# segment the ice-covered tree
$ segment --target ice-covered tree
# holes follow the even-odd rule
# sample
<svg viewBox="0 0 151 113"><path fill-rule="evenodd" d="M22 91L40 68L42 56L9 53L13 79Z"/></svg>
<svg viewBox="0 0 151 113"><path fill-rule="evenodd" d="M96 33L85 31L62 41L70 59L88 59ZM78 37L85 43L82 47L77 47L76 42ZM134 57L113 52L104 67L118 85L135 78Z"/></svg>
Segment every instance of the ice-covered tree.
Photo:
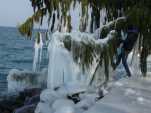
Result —
<svg viewBox="0 0 151 113"><path fill-rule="evenodd" d="M80 16L80 22L82 26L79 30L83 32L85 31L89 23L90 25L90 30L89 32L93 33L97 29L100 27L100 19L101 17L100 12L101 10L105 10L106 15L104 19L105 21L102 23L105 25L111 21L113 21L113 25L112 23L109 27L104 27L100 30L101 38L105 38L110 31L115 29L117 31L124 29L129 25L133 25L139 29L139 48L141 57L140 58L140 65L143 75L146 75L147 69L147 57L150 53L151 45L150 46L151 40L150 38L151 34L151 4L150 0L30 0L34 11L34 13L32 16L28 18L26 22L22 24L19 28L19 30L22 34L26 36L31 37L34 24L36 23L43 24L43 18L46 17L48 18L47 22L48 22L50 32L51 31L53 31L55 24L56 20L57 21L61 22L58 24L57 30L61 31L62 27L67 27L67 32L69 32L72 30L70 9L72 8L76 8L76 4L80 4L79 11L80 9L82 13ZM127 17L126 21L115 21L120 17ZM89 17L91 17L91 21L87 21ZM88 9L92 9L90 14ZM87 48L91 48L91 45L86 45L90 47ZM114 52L113 49L111 53ZM87 51L88 53L92 51ZM109 60L108 58L107 61Z"/></svg>

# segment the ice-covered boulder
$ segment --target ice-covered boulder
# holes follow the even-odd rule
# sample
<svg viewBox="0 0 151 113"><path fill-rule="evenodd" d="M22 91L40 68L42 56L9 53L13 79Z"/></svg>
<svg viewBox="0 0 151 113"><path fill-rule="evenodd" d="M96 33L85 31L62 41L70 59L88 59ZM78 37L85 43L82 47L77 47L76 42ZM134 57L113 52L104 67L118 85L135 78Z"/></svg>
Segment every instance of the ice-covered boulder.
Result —
<svg viewBox="0 0 151 113"><path fill-rule="evenodd" d="M21 71L16 69L12 69L9 73L8 77L7 75L8 87L8 91L11 92L18 92L28 88L36 88L34 87L42 88L46 86L47 74L44 74L45 71L44 71L41 73L37 73L29 71Z"/></svg>
<svg viewBox="0 0 151 113"><path fill-rule="evenodd" d="M74 108L71 106L65 106L63 107L59 108L53 113L76 113Z"/></svg>
<svg viewBox="0 0 151 113"><path fill-rule="evenodd" d="M88 108L89 108L95 104L98 96L96 93L85 93L80 95L80 100L81 98L80 103L79 101L76 105L76 108L80 108L84 110L88 110Z"/></svg>
<svg viewBox="0 0 151 113"><path fill-rule="evenodd" d="M51 107L48 103L41 102L39 103L38 104L35 110L35 113L53 113L53 111Z"/></svg>
<svg viewBox="0 0 151 113"><path fill-rule="evenodd" d="M40 96L40 101L44 103L49 103L47 104L52 105L52 103L56 100L60 98L64 98L65 97L61 95L54 91L50 89L47 89L43 91Z"/></svg>
<svg viewBox="0 0 151 113"><path fill-rule="evenodd" d="M56 111L59 107L59 109L64 108L68 108L66 107L73 108L74 106L74 102L68 99L59 99L57 100L53 103L52 108Z"/></svg>
<svg viewBox="0 0 151 113"><path fill-rule="evenodd" d="M35 112L36 113L70 113L82 113L90 107L95 104L96 99L98 96L96 92L92 91L92 89L91 88L87 88L85 85L79 84L71 84L68 86L69 85L64 85L60 87L55 90L50 89L46 89L41 93L40 98L40 102L37 106ZM75 102L74 99L78 99L79 100Z"/></svg>

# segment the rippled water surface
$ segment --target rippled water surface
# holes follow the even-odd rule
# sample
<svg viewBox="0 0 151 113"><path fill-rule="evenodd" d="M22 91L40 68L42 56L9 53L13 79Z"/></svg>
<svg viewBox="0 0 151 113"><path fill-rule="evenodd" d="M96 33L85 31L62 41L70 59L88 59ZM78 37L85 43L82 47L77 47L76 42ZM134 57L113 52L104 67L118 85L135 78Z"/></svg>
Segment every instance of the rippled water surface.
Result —
<svg viewBox="0 0 151 113"><path fill-rule="evenodd" d="M34 42L35 41L27 40L19 34L19 33L16 28L0 27L0 92L1 92L6 89L6 78L10 70L15 68L18 69L22 70L24 69L31 70L32 68L33 57L33 53L34 49L33 50Z"/></svg>

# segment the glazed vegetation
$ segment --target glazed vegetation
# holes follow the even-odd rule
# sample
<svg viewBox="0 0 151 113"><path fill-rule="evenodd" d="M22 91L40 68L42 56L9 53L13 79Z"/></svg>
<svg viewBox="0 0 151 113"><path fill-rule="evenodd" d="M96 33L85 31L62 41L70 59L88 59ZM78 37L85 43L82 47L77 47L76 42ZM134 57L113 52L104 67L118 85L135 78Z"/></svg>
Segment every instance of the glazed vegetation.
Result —
<svg viewBox="0 0 151 113"><path fill-rule="evenodd" d="M105 39L110 32L110 31L115 30L117 31L114 35L116 37L111 40L107 42L109 46L105 46L102 48L91 41L90 42L86 44L82 42L81 41L80 47L78 44L76 49L75 47L74 50L74 60L77 61L77 60L80 56L82 60L81 63L83 67L88 66L92 63L93 57L96 53L100 52L99 61L99 65L102 65L102 61L104 61L105 67L105 73L108 77L108 69L110 64L112 66L113 55L115 54L116 46L116 39L118 38L118 30L119 31L124 30L126 31L128 25L132 25L138 28L139 30L139 47L138 47L140 55L140 67L143 74L145 77L147 70L147 57L150 53L151 45L151 38L150 40L151 32L151 4L150 0L31 0L31 4L35 13L32 16L27 19L28 20L21 25L20 24L19 30L21 34L25 36L30 37L32 36L32 31L35 24L35 23L39 23L41 26L43 23L43 17L47 17L48 26L48 31L53 31L55 22L56 21L62 22L60 26L57 27L60 32L62 27L67 27L67 32L71 32L72 28L71 21L71 16L69 12L72 6L73 10L76 6L78 3L81 7L82 14L80 15L80 19L82 27L78 27L81 32L85 32L86 28L88 25L88 23L90 23L90 33L94 33L99 27L100 29L100 17L101 19L100 10L105 9L107 17L106 15L104 25L99 31L100 31L100 37ZM64 45L70 52L71 48L71 43L76 45L77 43L72 42L68 36L64 41ZM77 52L79 48L83 48L82 54ZM92 10L90 14L87 12L90 7ZM91 21L89 22L87 18L91 17ZM112 21L112 23L108 25L107 24ZM128 16L128 19L123 18ZM118 18L123 17L122 20Z"/></svg>

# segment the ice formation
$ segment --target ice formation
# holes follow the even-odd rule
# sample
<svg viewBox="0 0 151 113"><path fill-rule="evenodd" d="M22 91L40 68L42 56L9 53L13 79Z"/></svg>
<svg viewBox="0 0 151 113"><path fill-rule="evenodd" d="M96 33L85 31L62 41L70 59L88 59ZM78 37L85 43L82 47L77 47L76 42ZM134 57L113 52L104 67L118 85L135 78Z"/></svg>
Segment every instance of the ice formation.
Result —
<svg viewBox="0 0 151 113"><path fill-rule="evenodd" d="M85 93L79 93L79 91L81 90L71 91L75 94L80 94L80 97L81 101L77 103L73 103L75 102L71 99L67 98L67 96L71 96L73 95L70 91L72 90L76 90L73 88L67 88L67 86L62 87L56 90L56 91L49 89L44 90L41 94L40 97L40 101L36 108L35 113L51 113L49 112L56 113L82 113L90 107L95 104L96 98L98 96L96 92L94 90L93 92L88 90L89 89L83 91L87 92ZM67 89L66 88L71 90L69 91L69 93ZM83 90L83 88L81 89Z"/></svg>
<svg viewBox="0 0 151 113"><path fill-rule="evenodd" d="M42 57L43 43L42 35L43 34L39 33L39 37L36 38L35 43L35 47L34 45L35 50L33 62L33 71L35 72L40 71L40 65Z"/></svg>
<svg viewBox="0 0 151 113"><path fill-rule="evenodd" d="M106 44L107 46L107 42L113 38L114 32L115 31L111 31L107 37L108 38L95 40L94 37L95 37L93 34L77 32L67 33L61 33L57 32L53 33L51 40L48 47L49 56L48 75L48 79L47 84L48 88L55 88L65 84L75 83L77 82L78 84L81 83L88 84L90 81L91 77L94 72L97 65L97 55L92 59L94 59L91 65L90 64L91 68L87 69L86 70L84 73L79 65L81 61L82 62L83 62L81 57L78 62L79 63L75 62L74 58L76 55L74 56L75 52L77 52L78 51L74 48L76 47L79 46L83 47L79 44L87 44L91 43L92 44L97 45L103 48ZM82 54L83 48L79 49L79 54L83 55ZM66 42L64 41L67 41L67 45L65 45ZM72 47L66 47L64 46L69 46L68 45ZM100 50L97 51L101 51L101 48ZM70 49L72 50L67 50Z"/></svg>
<svg viewBox="0 0 151 113"><path fill-rule="evenodd" d="M100 113L100 111L103 113L150 113L150 107L151 99L150 101L151 96L150 94L151 88L150 86L151 82L147 81L146 80L135 77L131 79L122 79L118 81L124 85L122 86L117 86L116 84L115 88L113 84L112 88L113 87L109 94L107 95L86 112L83 113ZM126 92L127 94L124 93Z"/></svg>
<svg viewBox="0 0 151 113"><path fill-rule="evenodd" d="M107 42L113 38L114 31L111 31L105 39L96 39L94 34L82 33L78 32L64 33L55 32L52 36L48 46L49 57L48 76L47 85L48 89L44 90L40 96L40 102L36 108L35 113L51 113L49 112L56 113L100 113L101 110L104 113L111 113L111 112L115 113L119 112L126 113L135 112L133 113L138 113L138 111L146 111L143 113L149 113L150 109L148 105L146 105L146 109L143 109L144 103L151 103L151 101L145 101L144 95L150 98L148 91L145 90L150 88L150 86L145 88L142 84L146 86L144 82L137 79L132 79L128 80L122 79L114 84L110 93L104 89L101 89L103 93L101 94L106 95L102 100L97 102L98 93L94 87L92 91L88 88L88 84L91 79L96 67L97 63L97 56L95 56L90 68L83 72L80 65L81 59L78 59L78 62L75 62L74 57L75 44L81 44L81 42L84 44L91 42L94 44L99 45L103 47L109 43ZM66 97L74 94L79 94L80 102L74 103ZM100 67L96 74L104 74L104 67ZM71 48L65 47L66 46L64 41L71 41ZM133 54L131 54L128 59L129 64L131 64ZM83 47L77 51L79 52L82 51ZM132 62L134 66L136 62ZM127 104L131 102L131 106ZM142 98L139 97L144 97L142 102ZM143 91L146 93L143 95ZM100 76L95 76L98 77Z"/></svg>
<svg viewBox="0 0 151 113"><path fill-rule="evenodd" d="M47 89L42 92L40 96L40 102L37 106L35 113L50 113L48 112L57 113L81 113L88 109L90 107L95 104L96 100L99 96L95 88L97 88L95 86L92 88L88 87L91 78L94 73L97 63L96 59L99 57L95 56L94 55L94 59L90 67L90 68L83 71L81 65L79 65L82 59L79 59L77 63L74 59L75 45L74 44L80 45L82 41L83 44L87 44L91 42L96 45L98 45L103 48L108 42L110 40L113 38L114 31L111 31L107 37L108 38L102 39L94 39L95 35L93 34L84 33L78 32L66 33L54 32L52 36L48 46L49 61L48 70ZM80 96L81 100L78 104L75 105L71 100L67 99L67 96L71 96L75 94L81 94ZM71 41L71 48L65 47L65 41ZM103 76L104 71L103 66L100 71L97 71L98 77L101 72L100 78L102 76ZM81 50L77 50L80 52L84 49L82 47ZM104 79L99 80L103 82ZM106 90L105 93L104 92L101 94L106 94ZM83 92L84 93L85 92L86 93L82 95Z"/></svg>
<svg viewBox="0 0 151 113"><path fill-rule="evenodd" d="M105 46L108 46L108 42L114 38L115 32L114 30L109 32L106 38L102 39L97 39L99 34L102 30L103 27L109 28L109 26L112 26L117 21L122 21L126 18L124 17L120 17L115 21L108 23L109 24L103 26L94 33L95 34L77 32L65 33L56 32L52 34L48 46L49 61L48 70L48 74L47 87L52 89L58 87L65 84L66 85L71 83L69 82L80 83L78 82L83 83L87 85L91 82L95 75L96 82L100 83L105 79L103 75L105 69L104 65L106 65L103 61L103 66L98 68L98 60L100 56L96 53L98 52L99 53L103 47L103 50ZM83 67L81 66L85 60L86 59L82 58L85 54L90 53L91 55L91 52L84 53L84 51L88 50L86 46L83 49L84 45L93 45L92 49L91 49L93 56L91 60L92 60L91 65L89 65L89 68L85 67L84 66L85 71L83 71ZM105 8L102 12L105 17ZM111 74L112 70L109 70L110 72ZM75 63L75 59L77 60ZM90 60L86 61L89 62L89 61ZM101 75L101 76L98 75L102 74Z"/></svg>
<svg viewBox="0 0 151 113"><path fill-rule="evenodd" d="M18 92L23 90L27 88L38 88L36 87L40 88L39 87L41 88L46 87L47 74L46 74L45 70L40 73L37 73L29 71L20 71L16 69L12 69L9 73L8 77L7 75L8 87L8 92Z"/></svg>
<svg viewBox="0 0 151 113"><path fill-rule="evenodd" d="M54 33L54 31L59 30L61 32L68 32L70 28L69 29L68 23L71 23L72 29L71 27L71 31L77 30L75 31L80 30L82 32L94 32L94 31L97 27L94 22L92 26L91 24L93 19L92 19L91 15L92 11L92 7L90 6L89 5L86 9L86 14L84 15L82 11L82 4L79 2L75 2L77 3L72 2L72 5L70 7L68 12L67 13L67 18L66 16L63 20L61 16L59 17L57 16L57 12L59 12L59 14L62 14L61 8L57 11L53 11L51 15L49 16L54 17L55 17L55 21L54 22L52 17L49 22L50 28L48 29L51 29ZM100 20L98 20L100 24L100 26L104 25L106 20L105 19L107 15L107 10L105 8L101 8L103 9L100 9ZM69 16L72 19L68 19Z"/></svg>
<svg viewBox="0 0 151 113"><path fill-rule="evenodd" d="M135 77L136 78L128 79L124 78L118 81L118 82L124 84L122 85L112 84L112 88L108 94L103 98L99 100L98 101L96 97L99 95L96 92L88 90L85 91L85 93L79 93L80 100L79 102L74 104L71 100L67 99L68 94L64 95L64 93L60 93L63 91L63 87L55 91L50 89L44 90L41 95L40 98L40 102L36 108L35 113L83 113L100 113L101 110L101 113L150 113L151 107L150 109L151 99L150 101L151 95L150 96L151 88L151 82L144 79L142 79ZM62 90L61 91L57 91L60 90Z"/></svg>
<svg viewBox="0 0 151 113"><path fill-rule="evenodd" d="M59 40L54 34L53 38L49 44L48 49L49 53L49 57L48 74L48 79L47 83L49 88L52 87L56 87L60 86L68 81L68 82L70 81L74 81L71 79L73 79L72 77L74 76L74 72L73 70L74 70L72 58L68 51L64 48L63 47L63 43L62 43L57 40Z"/></svg>

